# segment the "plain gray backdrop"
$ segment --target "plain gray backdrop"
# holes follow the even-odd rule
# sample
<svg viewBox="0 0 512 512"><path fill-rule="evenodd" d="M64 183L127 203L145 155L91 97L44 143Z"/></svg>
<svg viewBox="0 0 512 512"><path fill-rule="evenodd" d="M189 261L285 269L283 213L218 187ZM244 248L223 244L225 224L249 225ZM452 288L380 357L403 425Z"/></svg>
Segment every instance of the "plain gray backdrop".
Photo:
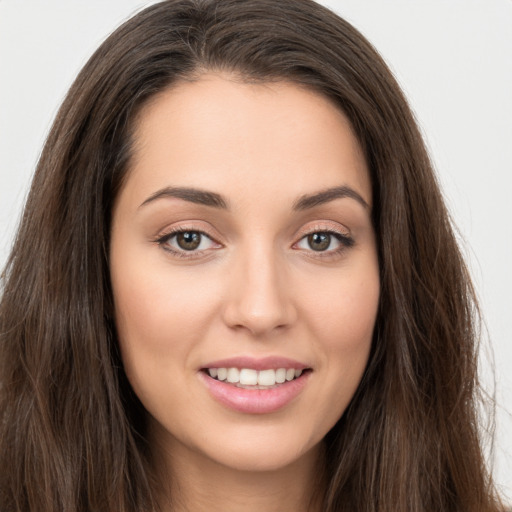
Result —
<svg viewBox="0 0 512 512"><path fill-rule="evenodd" d="M495 358L498 408L498 431L494 469L498 484L512 502L512 281L512 0L326 0L322 2L335 10L365 34L386 59L405 91L417 116L434 160L449 208L459 229L461 242L470 265L486 319L488 334ZM5 263L38 156L59 104L78 71L101 41L122 21L141 8L154 2L135 0L0 0L0 267ZM492 351L482 350L484 380L491 386Z"/></svg>

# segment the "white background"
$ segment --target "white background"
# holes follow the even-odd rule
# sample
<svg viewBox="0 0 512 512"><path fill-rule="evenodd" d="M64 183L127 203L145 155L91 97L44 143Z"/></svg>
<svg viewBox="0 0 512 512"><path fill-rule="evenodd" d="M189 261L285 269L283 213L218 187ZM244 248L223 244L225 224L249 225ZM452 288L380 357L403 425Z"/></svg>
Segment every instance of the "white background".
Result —
<svg viewBox="0 0 512 512"><path fill-rule="evenodd" d="M481 301L494 354L497 380L498 420L495 469L496 480L505 494L512 500L512 239L512 0L324 0L324 4L331 7L362 31L385 57L408 96L430 147L450 210L459 228L465 253L469 261ZM150 2L133 0L0 0L0 267L4 265L39 152L58 106L76 74L96 47L119 23ZM483 367L486 382L491 380L488 361Z"/></svg>

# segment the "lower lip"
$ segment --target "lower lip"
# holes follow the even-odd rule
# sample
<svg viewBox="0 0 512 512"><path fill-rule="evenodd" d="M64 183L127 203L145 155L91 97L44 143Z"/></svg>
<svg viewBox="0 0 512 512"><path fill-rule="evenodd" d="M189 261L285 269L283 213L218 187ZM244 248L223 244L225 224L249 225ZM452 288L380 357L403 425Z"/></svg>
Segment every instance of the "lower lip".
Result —
<svg viewBox="0 0 512 512"><path fill-rule="evenodd" d="M213 397L220 403L229 408L238 412L249 414L268 414L279 410L287 405L295 399L300 393L309 379L310 372L303 373L299 378L281 384L276 387L267 389L250 389L240 388L222 381L217 380L208 376L205 372L201 371L199 376L205 384Z"/></svg>

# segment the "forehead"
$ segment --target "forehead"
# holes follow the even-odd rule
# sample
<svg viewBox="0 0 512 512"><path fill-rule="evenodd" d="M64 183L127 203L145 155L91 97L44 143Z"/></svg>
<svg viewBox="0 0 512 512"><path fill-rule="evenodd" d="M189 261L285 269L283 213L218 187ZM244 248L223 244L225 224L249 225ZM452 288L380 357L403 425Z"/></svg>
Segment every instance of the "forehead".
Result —
<svg viewBox="0 0 512 512"><path fill-rule="evenodd" d="M287 191L291 199L315 189L346 185L357 188L367 202L371 204L371 188L365 159L348 119L332 101L320 94L288 82L250 83L236 81L225 75L207 74L192 82L182 82L157 95L143 108L136 122L134 152L128 180L139 194L148 194L160 187L174 185L204 188L229 194L230 187L244 184L246 193L280 193L283 199Z"/></svg>

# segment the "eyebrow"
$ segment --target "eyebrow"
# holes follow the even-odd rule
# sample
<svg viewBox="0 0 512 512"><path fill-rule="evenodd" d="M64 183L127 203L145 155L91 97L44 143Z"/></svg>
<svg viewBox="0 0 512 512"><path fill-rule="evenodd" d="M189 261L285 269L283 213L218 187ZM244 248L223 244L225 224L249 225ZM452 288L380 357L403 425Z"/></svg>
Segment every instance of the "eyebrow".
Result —
<svg viewBox="0 0 512 512"><path fill-rule="evenodd" d="M161 198L178 198L193 203L228 210L228 202L219 194L194 188L182 187L166 187L154 193L141 204L139 208Z"/></svg>
<svg viewBox="0 0 512 512"><path fill-rule="evenodd" d="M178 198L193 203L228 210L229 208L227 200L224 197L217 193L195 188L185 187L166 187L159 190L153 194L142 203L139 208L159 199L166 198ZM364 208L370 210L370 205L364 200L360 194L353 189L347 186L333 187L313 194L300 196L293 206L293 211L303 211L326 203L337 199L346 198L350 198L355 200L361 204Z"/></svg>
<svg viewBox="0 0 512 512"><path fill-rule="evenodd" d="M370 206L363 198L360 194L353 189L347 186L339 186L324 190L314 194L301 196L294 204L293 209L296 211L303 211L326 203L341 198L350 198L355 200L361 204L366 210L371 210Z"/></svg>

